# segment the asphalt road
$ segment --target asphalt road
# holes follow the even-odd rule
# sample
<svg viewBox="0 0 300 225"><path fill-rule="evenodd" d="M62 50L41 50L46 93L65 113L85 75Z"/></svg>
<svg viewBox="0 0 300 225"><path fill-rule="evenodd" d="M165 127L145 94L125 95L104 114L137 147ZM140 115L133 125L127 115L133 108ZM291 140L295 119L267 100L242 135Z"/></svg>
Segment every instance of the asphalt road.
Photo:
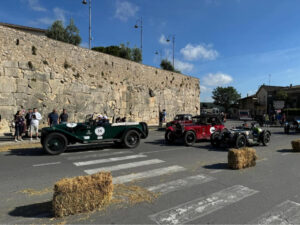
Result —
<svg viewBox="0 0 300 225"><path fill-rule="evenodd" d="M38 149L14 150L10 152L0 153L0 224L57 224L61 223L74 224L179 224L187 223L200 224L226 224L281 223L285 224L300 223L300 153L291 152L291 140L300 138L300 134L285 135L282 128L269 128L272 133L270 145L266 147L260 146L255 146L259 159L256 166L242 170L233 170L227 169L227 150L212 148L209 142L201 142L192 147L186 147L179 143L172 146L164 145L164 131L152 131L147 139L142 141L141 145L135 150L122 149L111 146L105 146L94 148L74 148L59 156L48 156ZM138 185L147 189L162 193L151 203L146 202L135 204L111 205L103 210L92 213L81 214L60 219L53 219L50 210L53 184L61 178L82 175L95 172L99 168L112 170L112 174L115 182ZM32 189L42 193L23 193ZM230 128L234 122L230 122L225 125Z"/></svg>

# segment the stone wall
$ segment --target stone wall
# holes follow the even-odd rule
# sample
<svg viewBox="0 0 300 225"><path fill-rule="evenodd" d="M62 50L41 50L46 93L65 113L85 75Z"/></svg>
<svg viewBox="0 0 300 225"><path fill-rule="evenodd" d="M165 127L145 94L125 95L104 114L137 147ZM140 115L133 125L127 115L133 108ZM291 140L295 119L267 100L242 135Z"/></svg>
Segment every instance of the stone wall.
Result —
<svg viewBox="0 0 300 225"><path fill-rule="evenodd" d="M48 113L55 107L59 112L64 108L68 109L71 121L78 121L83 120L86 114L95 112L105 114L111 118L122 117L126 116L131 121L145 121L152 126L158 124L159 110L166 109L169 120L177 113L185 113L200 114L200 94L199 79L166 71L90 50L42 37L0 26L0 113L3 120L12 120L14 114L17 110L37 107L42 114L45 122Z"/></svg>

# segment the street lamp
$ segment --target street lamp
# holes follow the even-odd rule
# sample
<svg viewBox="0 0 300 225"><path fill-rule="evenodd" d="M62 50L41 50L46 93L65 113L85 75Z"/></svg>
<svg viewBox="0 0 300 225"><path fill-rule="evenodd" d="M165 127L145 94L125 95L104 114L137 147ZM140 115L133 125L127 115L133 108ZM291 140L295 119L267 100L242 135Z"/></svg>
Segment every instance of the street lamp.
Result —
<svg viewBox="0 0 300 225"><path fill-rule="evenodd" d="M142 16L138 21L137 19L135 26L134 24L134 28L137 28L135 29L139 28L141 29L140 38L141 46L140 46L142 58L143 61L143 49L142 51L143 45L143 25Z"/></svg>
<svg viewBox="0 0 300 225"><path fill-rule="evenodd" d="M89 0L89 49L91 49L92 32L91 25L91 0ZM87 0L83 0L82 3L82 4L86 5L87 4Z"/></svg>
<svg viewBox="0 0 300 225"><path fill-rule="evenodd" d="M160 55L160 61L162 61L162 50L156 50L155 53L156 55Z"/></svg>
<svg viewBox="0 0 300 225"><path fill-rule="evenodd" d="M172 51L173 55L172 59L173 59L172 63L174 68L175 68L174 65L174 56L175 42L175 35L170 35L169 36L166 41L169 42L171 41L170 38L170 36L172 36L172 44L173 46L172 45L173 53Z"/></svg>

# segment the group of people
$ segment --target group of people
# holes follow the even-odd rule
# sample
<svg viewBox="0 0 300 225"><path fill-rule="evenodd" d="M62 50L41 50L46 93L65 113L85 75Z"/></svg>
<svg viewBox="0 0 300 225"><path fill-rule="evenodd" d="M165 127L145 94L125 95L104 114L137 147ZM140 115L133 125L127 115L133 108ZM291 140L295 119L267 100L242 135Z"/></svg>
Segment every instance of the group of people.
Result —
<svg viewBox="0 0 300 225"><path fill-rule="evenodd" d="M28 109L28 111L22 110L17 111L17 112L14 117L14 125L15 131L14 138L16 142L21 141L23 141L22 137L26 132L30 139L31 140L32 140L33 134L34 132L37 140L38 139L39 133L38 134L39 128L39 124L42 118L41 114L38 112L37 108L33 108L35 109ZM54 110L48 115L48 124L49 126L53 126L59 124L67 123L68 119L68 115L65 108L63 111L60 115L60 116L57 114L56 109L52 109Z"/></svg>

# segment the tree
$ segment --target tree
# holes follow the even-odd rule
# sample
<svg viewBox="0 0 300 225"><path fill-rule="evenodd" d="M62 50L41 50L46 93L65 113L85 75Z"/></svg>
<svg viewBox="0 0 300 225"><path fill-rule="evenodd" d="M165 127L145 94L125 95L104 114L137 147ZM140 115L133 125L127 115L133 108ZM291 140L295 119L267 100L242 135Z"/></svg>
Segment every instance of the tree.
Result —
<svg viewBox="0 0 300 225"><path fill-rule="evenodd" d="M214 100L214 104L224 107L225 111L227 113L231 105L237 102L237 101L241 96L234 87L230 86L228 87L217 87L213 90L212 95L213 95L212 97Z"/></svg>
<svg viewBox="0 0 300 225"><path fill-rule="evenodd" d="M284 90L280 90L276 93L275 98L277 100L283 100L283 101L287 100L288 96L286 92Z"/></svg>
<svg viewBox="0 0 300 225"><path fill-rule="evenodd" d="M69 25L65 28L62 21L58 20L54 22L53 23L51 26L46 32L47 37L57 40L61 41L75 45L79 45L81 42L81 38L79 35L79 30L75 25L73 19L71 19Z"/></svg>
<svg viewBox="0 0 300 225"><path fill-rule="evenodd" d="M132 53L131 55L132 61L134 61L140 63L142 62L142 57L141 50L139 48L135 47L134 47L131 52Z"/></svg>
<svg viewBox="0 0 300 225"><path fill-rule="evenodd" d="M161 62L160 67L164 70L173 71L171 72L181 73L181 71L177 70L173 67L172 63L166 59L163 59Z"/></svg>
<svg viewBox="0 0 300 225"><path fill-rule="evenodd" d="M123 58L140 63L142 61L142 57L140 49L135 47L130 49L129 44L128 42L127 45L123 44L120 44L120 46L113 46L101 47L103 46L97 47L93 47L92 50L93 50L108 54Z"/></svg>

